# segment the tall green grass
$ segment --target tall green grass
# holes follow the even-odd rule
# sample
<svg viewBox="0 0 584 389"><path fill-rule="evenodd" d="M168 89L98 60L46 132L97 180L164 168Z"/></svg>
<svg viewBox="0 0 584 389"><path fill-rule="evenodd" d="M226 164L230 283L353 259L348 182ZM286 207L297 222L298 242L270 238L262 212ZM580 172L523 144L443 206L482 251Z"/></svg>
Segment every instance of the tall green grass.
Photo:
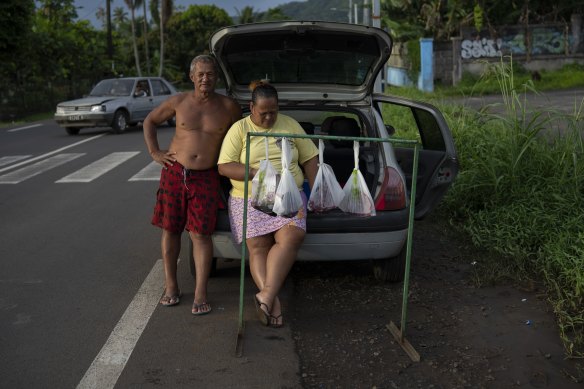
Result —
<svg viewBox="0 0 584 389"><path fill-rule="evenodd" d="M542 70L538 72L531 72L521 67L516 67L512 68L515 85L519 86L531 83L540 91L578 87L584 87L584 65L575 63L565 65L559 69L555 70ZM464 95L478 95L500 93L500 85L498 79L487 72L481 76L465 73L460 82L456 87L437 85L436 92L445 96ZM497 65L492 66L485 62L485 66L489 69L493 70Z"/></svg>
<svg viewBox="0 0 584 389"><path fill-rule="evenodd" d="M476 245L501 255L488 257L493 261L501 261L502 269L508 269L510 278L533 279L544 283L549 301L554 309L567 356L574 358L584 358L584 120L584 101L577 102L573 113L567 115L550 109L535 112L530 110L524 93L536 89L530 80L520 84L515 80L512 62L503 62L491 66L491 73L496 79L505 107L504 114L493 114L474 111L458 106L447 105L442 108L453 132L461 167L460 173L444 202L445 208L452 216L453 224L467 233ZM491 263L485 269L500 266Z"/></svg>

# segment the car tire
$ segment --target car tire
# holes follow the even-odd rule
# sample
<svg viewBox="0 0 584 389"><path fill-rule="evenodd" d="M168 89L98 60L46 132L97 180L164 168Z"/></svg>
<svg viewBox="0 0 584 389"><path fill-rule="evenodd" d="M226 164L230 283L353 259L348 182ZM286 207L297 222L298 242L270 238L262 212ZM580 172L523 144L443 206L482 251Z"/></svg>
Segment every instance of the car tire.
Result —
<svg viewBox="0 0 584 389"><path fill-rule="evenodd" d="M128 128L129 126L128 119L129 121L129 116L127 112L123 110L119 110L115 112L112 124L112 127L115 133L118 134L125 132Z"/></svg>
<svg viewBox="0 0 584 389"><path fill-rule="evenodd" d="M81 129L81 127L66 127L65 129L67 133L67 134L72 135L78 135Z"/></svg>
<svg viewBox="0 0 584 389"><path fill-rule="evenodd" d="M389 258L374 260L372 266L375 279L386 282L403 282L406 262L406 249L405 245L397 256Z"/></svg>
<svg viewBox="0 0 584 389"><path fill-rule="evenodd" d="M188 258L191 275L192 275L194 280L196 277L196 271L194 263L193 246L193 244L189 237L189 247ZM212 277L216 276L217 272L217 258L213 257L211 266L210 277Z"/></svg>

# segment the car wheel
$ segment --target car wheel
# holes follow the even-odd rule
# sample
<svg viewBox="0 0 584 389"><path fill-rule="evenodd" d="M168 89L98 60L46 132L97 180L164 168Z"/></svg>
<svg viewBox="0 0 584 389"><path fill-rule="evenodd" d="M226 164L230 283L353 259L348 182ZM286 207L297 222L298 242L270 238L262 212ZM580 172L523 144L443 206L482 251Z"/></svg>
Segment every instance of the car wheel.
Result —
<svg viewBox="0 0 584 389"><path fill-rule="evenodd" d="M167 125L170 127L175 127L176 125L176 121L174 117L173 118L167 121Z"/></svg>
<svg viewBox="0 0 584 389"><path fill-rule="evenodd" d="M189 247L188 258L190 270L194 280L196 277L196 271L194 263L193 249L193 245L192 240L191 242L189 237ZM217 272L217 258L214 257L212 260L210 275L210 277L212 277L216 276Z"/></svg>
<svg viewBox="0 0 584 389"><path fill-rule="evenodd" d="M65 129L67 133L67 134L72 135L77 135L81 129L81 127L66 127Z"/></svg>
<svg viewBox="0 0 584 389"><path fill-rule="evenodd" d="M406 248L405 245L397 256L383 259L373 260L373 271L375 279L382 281L397 282L403 281L406 261Z"/></svg>
<svg viewBox="0 0 584 389"><path fill-rule="evenodd" d="M127 112L123 110L119 110L115 112L114 117L112 124L112 127L115 133L118 134L123 132L127 130L128 126L128 121L129 117Z"/></svg>

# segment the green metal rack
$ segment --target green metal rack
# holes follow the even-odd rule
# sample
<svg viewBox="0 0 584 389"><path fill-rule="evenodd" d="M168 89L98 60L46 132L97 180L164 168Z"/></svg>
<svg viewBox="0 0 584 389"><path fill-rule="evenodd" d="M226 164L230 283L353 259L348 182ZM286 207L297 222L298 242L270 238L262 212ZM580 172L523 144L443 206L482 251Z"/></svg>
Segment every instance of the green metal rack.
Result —
<svg viewBox="0 0 584 389"><path fill-rule="evenodd" d="M413 226L415 207L416 186L418 170L419 148L421 145L419 141L413 140L391 139L382 138L360 137L329 136L323 135L275 134L252 132L248 132L246 139L247 144L250 144L250 140L252 136L274 137L287 138L307 138L312 139L335 140L382 142L387 142L395 144L408 144L414 146L414 153L412 177L412 185L410 193L407 240L406 243L406 259L403 289L401 318L400 329L392 321L386 326L403 349L413 361L420 361L420 356L405 337L407 321L407 311L409 287L409 279L412 248ZM243 319L244 293L245 269L246 258L247 214L250 148L246 147L246 152L244 186L244 200L242 241L241 250L240 281L238 331L236 343L236 356L241 357L243 354L243 339L245 324Z"/></svg>

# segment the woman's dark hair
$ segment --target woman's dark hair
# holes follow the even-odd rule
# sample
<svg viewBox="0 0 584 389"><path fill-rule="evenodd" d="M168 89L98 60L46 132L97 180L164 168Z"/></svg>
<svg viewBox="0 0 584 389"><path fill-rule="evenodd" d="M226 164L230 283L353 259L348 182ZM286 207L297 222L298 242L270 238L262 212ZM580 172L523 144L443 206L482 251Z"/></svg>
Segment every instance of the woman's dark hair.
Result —
<svg viewBox="0 0 584 389"><path fill-rule="evenodd" d="M249 88L252 92L251 99L252 104L256 104L258 98L274 98L278 103L278 94L276 89L266 81L262 80L255 80L250 83Z"/></svg>

